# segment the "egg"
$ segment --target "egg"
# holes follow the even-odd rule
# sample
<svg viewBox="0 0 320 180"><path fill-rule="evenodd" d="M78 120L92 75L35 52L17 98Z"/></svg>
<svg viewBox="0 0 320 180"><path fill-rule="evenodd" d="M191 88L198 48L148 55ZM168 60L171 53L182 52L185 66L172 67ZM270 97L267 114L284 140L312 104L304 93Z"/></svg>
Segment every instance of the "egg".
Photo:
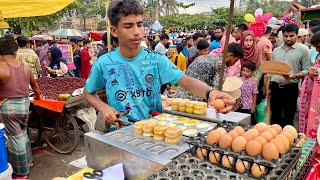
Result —
<svg viewBox="0 0 320 180"><path fill-rule="evenodd" d="M229 131L227 134L229 134L232 138L233 140L239 136L238 132L234 130Z"/></svg>
<svg viewBox="0 0 320 180"><path fill-rule="evenodd" d="M245 150L247 142L247 141L244 137L240 136L239 136L233 140L232 145L232 150L235 152L239 153L243 150Z"/></svg>
<svg viewBox="0 0 320 180"><path fill-rule="evenodd" d="M293 136L290 132L284 131L280 133L284 135L285 135L289 141L289 143L291 146L294 142L294 137Z"/></svg>
<svg viewBox="0 0 320 180"><path fill-rule="evenodd" d="M298 147L302 147L305 141L303 138L295 145Z"/></svg>
<svg viewBox="0 0 320 180"><path fill-rule="evenodd" d="M243 134L242 135L247 141L248 142L254 139L253 134L249 132L246 132Z"/></svg>
<svg viewBox="0 0 320 180"><path fill-rule="evenodd" d="M236 167L235 165L237 172L242 173L243 173L248 169L249 165L250 164L246 161L243 161L239 159L238 159L236 163Z"/></svg>
<svg viewBox="0 0 320 180"><path fill-rule="evenodd" d="M278 159L279 157L279 152L276 146L272 143L268 143L264 145L262 151L262 155L264 158L265 159L271 161L273 159Z"/></svg>
<svg viewBox="0 0 320 180"><path fill-rule="evenodd" d="M304 140L307 140L307 136L303 133L299 133L297 134L302 136Z"/></svg>
<svg viewBox="0 0 320 180"><path fill-rule="evenodd" d="M232 129L236 131L237 131L239 135L241 135L246 132L245 131L241 126L237 126Z"/></svg>
<svg viewBox="0 0 320 180"><path fill-rule="evenodd" d="M275 129L279 135L282 131L282 127L281 126L277 124L273 124L272 126L271 124L271 128Z"/></svg>
<svg viewBox="0 0 320 180"><path fill-rule="evenodd" d="M204 159L202 158L206 157L207 153L207 150L204 148L198 147L196 153L197 153L197 157L200 159Z"/></svg>
<svg viewBox="0 0 320 180"><path fill-rule="evenodd" d="M226 134L228 132L222 127L220 127L215 130L219 130L222 134Z"/></svg>
<svg viewBox="0 0 320 180"><path fill-rule="evenodd" d="M221 131L217 130L213 130L209 132L206 139L206 143L209 145L214 145L212 144L218 143L221 136Z"/></svg>
<svg viewBox="0 0 320 180"><path fill-rule="evenodd" d="M286 149L287 150L288 150L290 146L288 138L283 134L280 134L275 137L282 140L280 141L284 142L283 143Z"/></svg>
<svg viewBox="0 0 320 180"><path fill-rule="evenodd" d="M246 132L249 133L250 132L253 136L254 139L256 137L259 136L260 132L256 129L250 129Z"/></svg>
<svg viewBox="0 0 320 180"><path fill-rule="evenodd" d="M219 147L224 149L228 147L229 146L231 147L233 139L232 138L229 134L224 134L220 137L219 142Z"/></svg>
<svg viewBox="0 0 320 180"><path fill-rule="evenodd" d="M252 140L248 142L246 146L246 151L249 156L255 156L259 154L261 154L262 150L262 146L259 142L255 140Z"/></svg>
<svg viewBox="0 0 320 180"><path fill-rule="evenodd" d="M283 143L280 138L276 138L270 141L270 142L274 144L277 148L279 152L279 153L283 153L286 152L286 148L284 144Z"/></svg>
<svg viewBox="0 0 320 180"><path fill-rule="evenodd" d="M297 139L298 135L297 130L292 126L290 125L288 125L284 127L283 130L283 131L287 131L291 133L295 139L296 137Z"/></svg>
<svg viewBox="0 0 320 180"><path fill-rule="evenodd" d="M254 139L255 140L257 141L263 146L269 142L264 138L265 137L259 136Z"/></svg>
<svg viewBox="0 0 320 180"><path fill-rule="evenodd" d="M260 178L265 172L265 167L257 164L255 162L251 168L251 172L252 176L256 178Z"/></svg>
<svg viewBox="0 0 320 180"><path fill-rule="evenodd" d="M224 108L225 107L225 103L224 102L222 99L215 99L217 100L213 100L212 103L213 108L217 110L218 111Z"/></svg>
<svg viewBox="0 0 320 180"><path fill-rule="evenodd" d="M277 131L276 130L272 128L268 128L268 129L264 131L267 132L268 132L272 134L273 138L278 135Z"/></svg>
<svg viewBox="0 0 320 180"><path fill-rule="evenodd" d="M216 152L214 153L211 151L209 154L209 162L213 164L219 164L219 163L221 159L221 155L220 154Z"/></svg>
<svg viewBox="0 0 320 180"><path fill-rule="evenodd" d="M268 127L269 126L265 123L262 122L257 124L252 128L256 129L261 133L265 131Z"/></svg>
<svg viewBox="0 0 320 180"><path fill-rule="evenodd" d="M264 132L259 135L263 137L269 142L273 139L273 135L269 132Z"/></svg>
<svg viewBox="0 0 320 180"><path fill-rule="evenodd" d="M221 163L222 161L222 166L232 169L233 169L233 166L232 166L234 158L230 156L229 157L225 155L222 157Z"/></svg>

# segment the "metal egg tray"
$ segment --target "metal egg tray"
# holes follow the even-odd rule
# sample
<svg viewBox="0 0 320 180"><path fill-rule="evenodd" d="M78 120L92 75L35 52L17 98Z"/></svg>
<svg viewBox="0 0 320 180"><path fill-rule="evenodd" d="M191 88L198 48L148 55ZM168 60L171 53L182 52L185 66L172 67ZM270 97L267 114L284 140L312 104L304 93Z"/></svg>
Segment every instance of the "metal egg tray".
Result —
<svg viewBox="0 0 320 180"><path fill-rule="evenodd" d="M134 134L134 126L130 126L125 128L121 128L120 130L114 131L110 133L105 134L105 137L106 136L117 141L119 141L129 146L132 146L140 149L144 151L147 151L165 158L168 159L172 159L176 157L190 148L188 144L184 142L189 138L184 137L181 141L175 144L170 144L166 143L162 140L157 140L152 137L149 137L138 134Z"/></svg>

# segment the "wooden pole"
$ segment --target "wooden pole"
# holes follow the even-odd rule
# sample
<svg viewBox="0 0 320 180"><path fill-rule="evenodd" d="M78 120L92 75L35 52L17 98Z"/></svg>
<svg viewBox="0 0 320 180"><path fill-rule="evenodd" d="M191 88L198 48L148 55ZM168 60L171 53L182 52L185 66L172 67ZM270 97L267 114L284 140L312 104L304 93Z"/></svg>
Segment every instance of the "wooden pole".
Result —
<svg viewBox="0 0 320 180"><path fill-rule="evenodd" d="M111 41L110 28L110 24L109 19L107 14L109 6L109 0L107 0L105 1L106 17L106 24L107 30L106 28L107 32L107 44L108 52L112 51L111 50Z"/></svg>
<svg viewBox="0 0 320 180"><path fill-rule="evenodd" d="M218 88L221 92L224 79L224 75L226 63L226 58L228 50L229 42L231 31L232 23L234 8L234 0L230 0L230 13L228 19L228 23L227 27L226 38L224 46L223 56L222 67L220 72L220 76Z"/></svg>

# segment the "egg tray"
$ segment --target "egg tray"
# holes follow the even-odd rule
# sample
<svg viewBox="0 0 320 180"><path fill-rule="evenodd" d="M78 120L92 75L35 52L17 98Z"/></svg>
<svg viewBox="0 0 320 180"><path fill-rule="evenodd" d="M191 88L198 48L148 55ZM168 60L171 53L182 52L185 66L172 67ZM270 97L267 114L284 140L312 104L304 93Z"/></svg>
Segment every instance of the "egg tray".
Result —
<svg viewBox="0 0 320 180"><path fill-rule="evenodd" d="M220 167L214 165L208 162L207 160L198 158L191 153L191 150L182 154L175 159L160 170L147 178L147 180L227 180L225 179L232 180L251 180L255 179L246 175L235 173Z"/></svg>
<svg viewBox="0 0 320 180"><path fill-rule="evenodd" d="M167 118L159 118L159 115L152 118L160 121L164 121L168 123L169 124L174 124L178 126L183 126L187 128L184 131L191 129L197 130L199 134L204 134L210 131L217 125L216 123L204 121L196 119L189 118L181 116L168 114L164 113L162 113L170 116ZM199 121L199 124L193 125L185 125L185 123L179 123L174 120L178 118L187 118L189 120L195 120ZM196 126L202 123L210 124L209 125L209 126L205 128L199 128ZM189 137L194 137L191 135L186 135L183 133L184 136Z"/></svg>
<svg viewBox="0 0 320 180"><path fill-rule="evenodd" d="M313 165L314 162L312 160L308 159L305 163L300 169L300 170L297 175L298 176L294 176L293 178L290 179L295 180L304 180L305 178L308 174Z"/></svg>
<svg viewBox="0 0 320 180"><path fill-rule="evenodd" d="M175 144L170 144L166 143L162 140L157 140L152 137L149 137L138 134L134 134L134 128L133 126L129 126L110 133L105 134L105 136L110 137L110 138L121 142L127 144L125 145L136 147L144 151L147 151L168 159L172 159L176 157L190 148L185 142L188 138L187 137L183 137L181 141Z"/></svg>
<svg viewBox="0 0 320 180"><path fill-rule="evenodd" d="M191 137L187 142L190 146L202 147L210 151L217 152L223 156L223 155L232 156L238 159L242 159L248 161L252 163L255 163L271 168L278 166L281 161L292 148L296 147L296 145L303 137L304 136L300 135L295 139L293 144L291 145L286 153L282 153L278 154L280 155L278 159L274 159L270 161L266 160L260 155L254 156L256 157L250 156L244 151L237 153L233 151L232 151L231 147L227 147L226 149L223 149L218 146L218 144L214 144L211 146L206 144L205 142L205 138L208 134L210 132L208 132L204 134L199 134L195 137ZM251 128L251 125L231 122L223 121L223 123L217 124L218 125L213 128L216 129L222 126L228 132L232 130L235 126L240 126L246 131Z"/></svg>

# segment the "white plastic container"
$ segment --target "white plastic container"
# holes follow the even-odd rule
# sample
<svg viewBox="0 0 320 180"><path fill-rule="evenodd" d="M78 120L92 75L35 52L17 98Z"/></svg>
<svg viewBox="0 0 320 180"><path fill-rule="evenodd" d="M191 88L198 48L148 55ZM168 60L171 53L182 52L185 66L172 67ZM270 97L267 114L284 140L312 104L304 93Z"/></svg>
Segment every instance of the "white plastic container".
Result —
<svg viewBox="0 0 320 180"><path fill-rule="evenodd" d="M0 173L0 180L12 180L13 169L12 168L10 164L8 162L8 166L7 170L2 173Z"/></svg>

